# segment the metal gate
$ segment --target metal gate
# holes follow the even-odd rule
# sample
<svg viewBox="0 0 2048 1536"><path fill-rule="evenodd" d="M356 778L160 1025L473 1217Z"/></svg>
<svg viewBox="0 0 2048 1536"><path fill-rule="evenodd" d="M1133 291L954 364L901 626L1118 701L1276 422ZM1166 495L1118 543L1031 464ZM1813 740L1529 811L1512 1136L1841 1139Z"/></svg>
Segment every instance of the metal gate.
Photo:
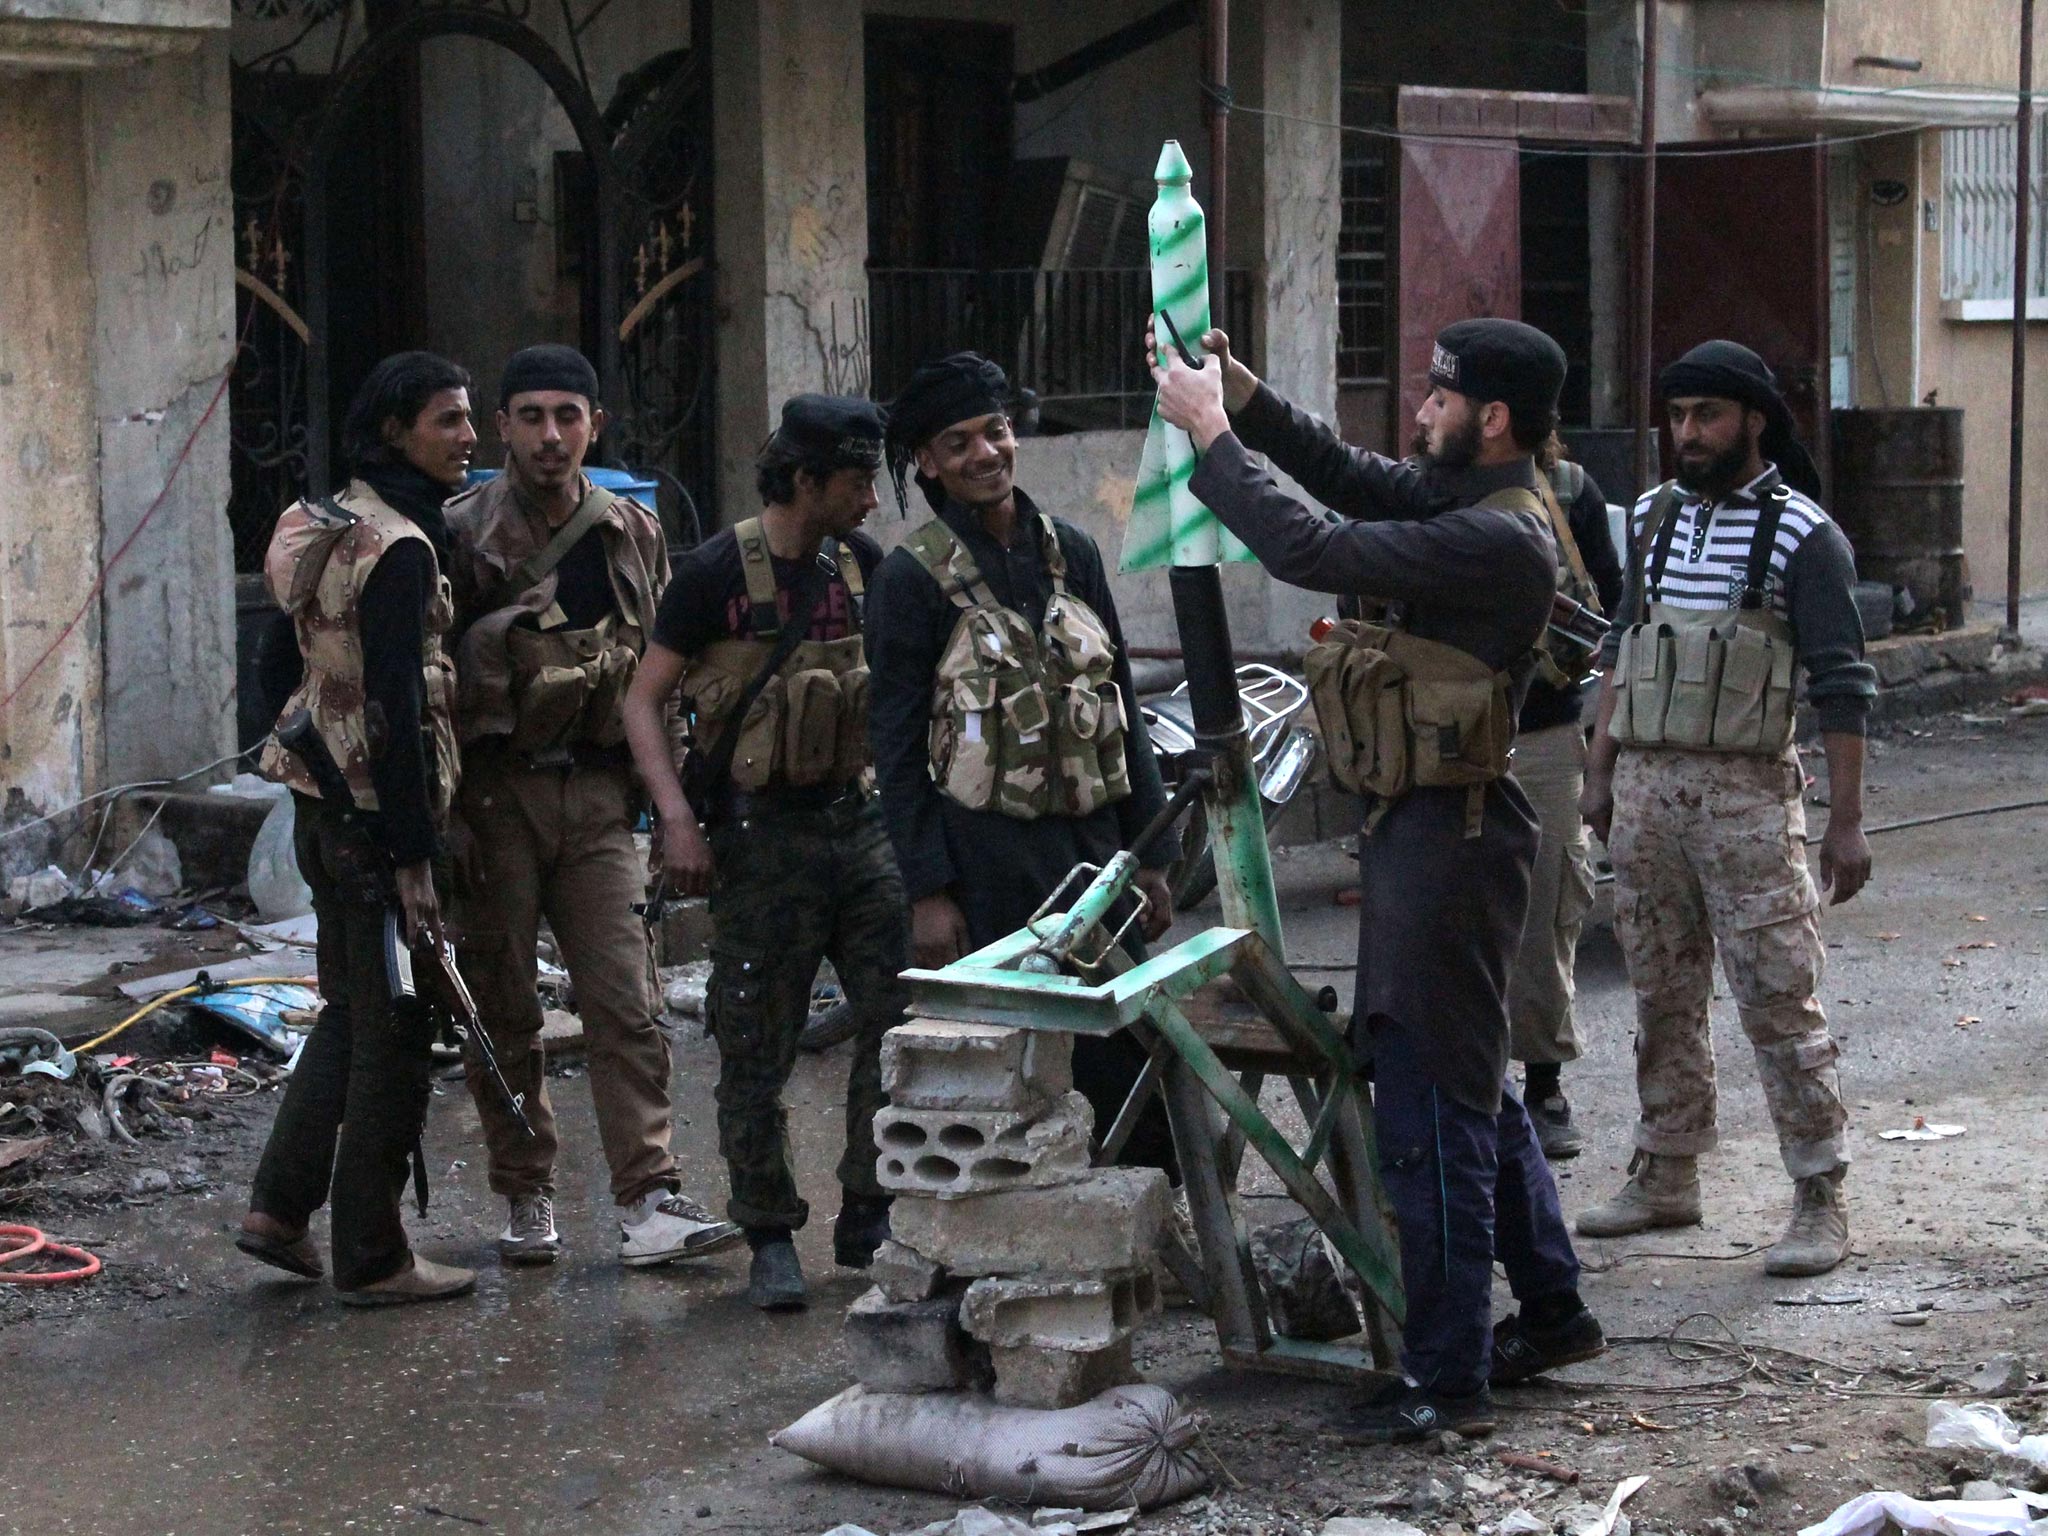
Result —
<svg viewBox="0 0 2048 1536"><path fill-rule="evenodd" d="M335 365L334 343L353 343L367 303L360 270L338 271L330 215L337 188L355 192L365 169L340 153L350 119L433 37L466 36L509 50L534 69L570 120L580 146L562 190L568 210L585 227L580 344L597 365L612 421L606 453L661 483L661 512L672 542L694 542L698 508L715 505L715 322L711 305L709 5L693 3L690 48L658 55L624 76L602 112L592 94L579 39L609 0L556 0L571 53L566 60L529 21L532 0L401 0L362 9L375 18L366 35L350 38L356 8L331 0L236 0L237 10L335 31L328 71L301 74L285 49L236 65L233 82L233 155L240 348L231 393L232 488L229 508L239 571L256 571L277 513L293 499L333 488L335 431L360 372L353 357ZM401 328L387 350L423 342L419 331ZM417 158L402 172L418 179Z"/></svg>

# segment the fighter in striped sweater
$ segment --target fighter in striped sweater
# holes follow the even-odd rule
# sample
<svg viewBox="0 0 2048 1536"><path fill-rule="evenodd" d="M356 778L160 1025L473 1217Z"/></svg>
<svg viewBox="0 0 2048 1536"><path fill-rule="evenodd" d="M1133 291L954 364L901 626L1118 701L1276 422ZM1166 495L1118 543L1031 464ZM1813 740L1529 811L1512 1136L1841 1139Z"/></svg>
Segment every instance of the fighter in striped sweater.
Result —
<svg viewBox="0 0 2048 1536"><path fill-rule="evenodd" d="M1637 503L1624 599L1606 652L1607 672L1581 806L1589 825L1605 839L1616 874L1615 921L1637 997L1638 1150L1622 1192L1578 1217L1579 1232L1602 1237L1701 1221L1696 1158L1716 1145L1714 1066L1707 1019L1716 949L1757 1063L1795 1193L1789 1229L1765 1257L1769 1274L1813 1275L1833 1269L1849 1251L1841 1188L1847 1160L1835 1044L1816 994L1825 955L1818 928L1819 895L1805 865L1801 766L1793 744L1795 664L1805 672L1829 767L1830 819L1820 847L1819 876L1835 904L1850 899L1869 877L1870 853L1861 828L1865 719L1875 686L1854 601L1854 555L1840 530L1811 498L1815 478L1769 370L1755 353L1728 341L1710 341L1670 365L1661 376L1678 476Z"/></svg>

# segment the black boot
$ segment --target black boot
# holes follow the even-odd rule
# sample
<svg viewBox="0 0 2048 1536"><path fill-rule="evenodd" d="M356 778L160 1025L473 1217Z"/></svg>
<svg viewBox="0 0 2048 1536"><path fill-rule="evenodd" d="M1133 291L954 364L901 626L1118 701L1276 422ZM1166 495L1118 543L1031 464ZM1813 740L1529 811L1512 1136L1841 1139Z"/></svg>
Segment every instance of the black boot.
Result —
<svg viewBox="0 0 2048 1536"><path fill-rule="evenodd" d="M1439 1393L1404 1380L1396 1380L1352 1407L1336 1424L1338 1437L1346 1443L1367 1445L1421 1442L1447 1430L1469 1437L1489 1435L1496 1426L1496 1412L1485 1386L1470 1394L1452 1395Z"/></svg>
<svg viewBox="0 0 2048 1536"><path fill-rule="evenodd" d="M1516 1385L1564 1365L1596 1358L1608 1348L1598 1320L1574 1297L1565 1298L1571 1305L1554 1305L1547 1309L1535 1302L1497 1324L1494 1330L1490 1385L1499 1387Z"/></svg>
<svg viewBox="0 0 2048 1536"><path fill-rule="evenodd" d="M891 1236L890 1217L891 1197L866 1197L846 1194L834 1224L834 1254L837 1265L861 1270L869 1267L880 1244Z"/></svg>
<svg viewBox="0 0 2048 1536"><path fill-rule="evenodd" d="M749 1275L747 1296L750 1303L761 1310L774 1312L802 1310L807 1304L807 1288L799 1259L788 1229L749 1229L747 1235L753 1254Z"/></svg>

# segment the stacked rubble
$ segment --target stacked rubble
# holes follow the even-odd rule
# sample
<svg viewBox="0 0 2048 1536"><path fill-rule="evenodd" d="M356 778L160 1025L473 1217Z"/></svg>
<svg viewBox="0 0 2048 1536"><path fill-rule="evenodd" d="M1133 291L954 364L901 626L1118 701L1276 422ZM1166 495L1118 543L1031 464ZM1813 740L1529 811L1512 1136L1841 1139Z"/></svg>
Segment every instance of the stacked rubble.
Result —
<svg viewBox="0 0 2048 1536"><path fill-rule="evenodd" d="M1072 1085L1072 1038L1063 1034L938 1021L913 1021L888 1033L881 1058L889 1103L875 1118L880 1182L895 1195L892 1231L869 1272L877 1284L849 1312L845 1331L859 1381L869 1391L907 1393L990 1388L999 1404L1046 1409L1068 1408L1135 1379L1131 1354L1134 1328L1160 1305L1151 1264L1171 1207L1165 1175L1150 1169L1090 1168L1093 1111Z"/></svg>

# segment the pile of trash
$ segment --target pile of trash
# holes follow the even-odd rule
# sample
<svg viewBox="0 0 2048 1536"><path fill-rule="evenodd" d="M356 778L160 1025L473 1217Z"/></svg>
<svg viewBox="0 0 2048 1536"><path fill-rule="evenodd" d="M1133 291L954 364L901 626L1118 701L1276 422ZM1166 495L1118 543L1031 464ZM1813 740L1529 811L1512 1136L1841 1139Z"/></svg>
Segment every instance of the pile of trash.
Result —
<svg viewBox="0 0 2048 1536"><path fill-rule="evenodd" d="M1091 1168L1092 1110L1072 1086L1072 1037L989 1025L916 1020L888 1032L881 1064L889 1102L875 1117L880 1183L894 1194L892 1232L869 1271L876 1284L849 1309L845 1333L858 1383L771 1438L775 1444L833 1470L876 1483L1100 1511L1171 1503L1207 1485L1207 1473L1195 1455L1196 1425L1167 1391L1135 1383L1131 1346L1137 1324L1160 1307L1152 1263L1172 1208L1165 1175L1154 1169Z"/></svg>
<svg viewBox="0 0 2048 1536"><path fill-rule="evenodd" d="M1072 1508L1040 1507L1027 1517L998 1513L979 1506L961 1510L956 1516L893 1536L1103 1536L1127 1529L1140 1512L1135 1506L1110 1511L1092 1512ZM823 1536L881 1536L864 1527L842 1523Z"/></svg>

